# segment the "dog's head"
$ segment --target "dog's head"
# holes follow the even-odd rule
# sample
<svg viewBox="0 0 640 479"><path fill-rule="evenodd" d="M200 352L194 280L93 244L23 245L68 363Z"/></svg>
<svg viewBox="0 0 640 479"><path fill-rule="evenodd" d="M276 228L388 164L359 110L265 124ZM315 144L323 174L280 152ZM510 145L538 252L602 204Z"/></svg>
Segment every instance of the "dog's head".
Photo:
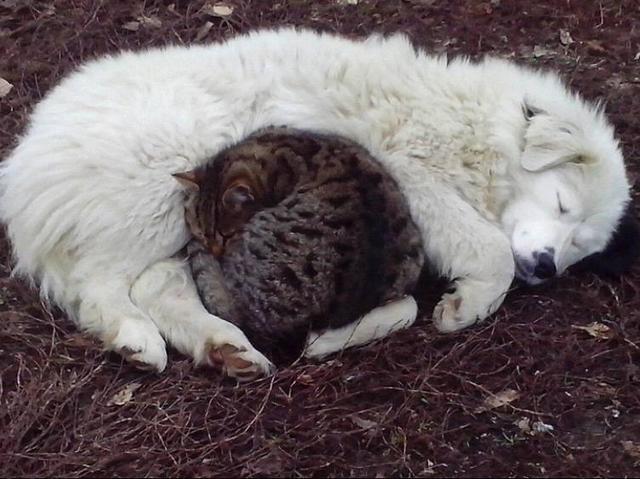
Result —
<svg viewBox="0 0 640 479"><path fill-rule="evenodd" d="M516 267L516 276L529 284L536 284L560 274L576 263L602 274L619 274L628 270L640 252L640 230L629 201L629 186L620 149L611 128L598 108L588 107L575 98L581 108L570 111L574 116L569 119L567 111L547 111L524 106L525 125L523 144L515 190L502 215L503 228L510 236Z"/></svg>

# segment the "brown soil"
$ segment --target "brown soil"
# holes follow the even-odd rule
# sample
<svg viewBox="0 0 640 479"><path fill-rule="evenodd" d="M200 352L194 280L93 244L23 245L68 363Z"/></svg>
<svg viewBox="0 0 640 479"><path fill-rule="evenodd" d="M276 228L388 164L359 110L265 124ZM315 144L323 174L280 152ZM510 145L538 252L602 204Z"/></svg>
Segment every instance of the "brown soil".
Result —
<svg viewBox="0 0 640 479"><path fill-rule="evenodd" d="M343 354L322 364L301 362L270 377L240 386L208 369L194 369L189 360L172 352L168 369L162 376L137 372L114 355L105 355L96 341L82 334L59 311L47 312L32 288L9 277L10 264L3 239L0 286L0 476L400 476L638 476L640 472L640 269L620 281L604 282L590 275L569 275L538 289L516 289L493 319L459 334L442 336L426 321L377 345ZM119 49L220 39L258 26L301 25L358 36L377 31L403 31L431 51L465 53L475 57L489 51L527 64L558 69L572 85L592 99L605 98L635 181L640 168L640 126L635 118L640 109L640 5L636 0L564 1L361 0L354 6L345 1L228 1L236 8L225 19L205 14L202 1L61 1L0 0L0 76L15 86L0 102L0 158L5 156L25 127L27 115L44 93L65 73L84 60ZM577 327L595 322L610 328L596 337ZM437 296L435 291L420 300L428 313ZM126 398L125 387L136 389Z"/></svg>

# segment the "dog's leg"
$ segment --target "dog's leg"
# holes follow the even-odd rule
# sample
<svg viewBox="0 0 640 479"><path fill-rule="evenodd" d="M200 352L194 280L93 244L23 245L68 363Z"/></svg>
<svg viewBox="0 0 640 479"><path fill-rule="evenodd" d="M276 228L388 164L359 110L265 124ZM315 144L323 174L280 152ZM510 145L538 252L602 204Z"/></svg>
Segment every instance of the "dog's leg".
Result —
<svg viewBox="0 0 640 479"><path fill-rule="evenodd" d="M412 296L408 296L402 299L394 301L374 309L360 319L340 328L332 329L319 333L313 332L308 335L306 347L304 353L305 357L320 359L330 354L349 348L366 344L389 335L393 332L410 327L415 321L417 314L417 304Z"/></svg>
<svg viewBox="0 0 640 479"><path fill-rule="evenodd" d="M441 203L441 208L438 215L415 215L420 227L425 228L428 237L426 248L427 259L437 258L436 263L441 274L452 279L454 291L444 295L433 311L433 320L436 328L442 332L451 332L462 329L485 319L496 311L504 300L507 291L513 280L515 268L509 240L500 229L486 220L467 203L450 190L443 188L438 197L441 201L448 196L448 200ZM418 203L420 192L414 191L414 198L410 202ZM424 196L422 201L431 201L428 194Z"/></svg>
<svg viewBox="0 0 640 479"><path fill-rule="evenodd" d="M234 325L207 312L202 304L188 266L180 259L170 259L156 263L145 270L135 282L131 290L131 298L140 309L150 315L166 340L184 354L193 357L197 364L205 364L215 367L221 367L225 373L240 380L250 379L257 376L270 373L274 367L269 360L254 348L240 329Z"/></svg>
<svg viewBox="0 0 640 479"><path fill-rule="evenodd" d="M101 339L106 349L117 352L127 360L140 369L160 372L164 370L167 362L166 345L152 319L139 310L129 299L129 283L120 275L115 274L102 276L94 274L89 281L83 283L76 318L80 326Z"/></svg>
<svg viewBox="0 0 640 479"><path fill-rule="evenodd" d="M427 260L443 276L453 280L454 292L445 294L434 310L433 317L435 325L441 332L451 332L464 328L484 319L494 312L502 303L514 276L515 267L509 239L498 227L486 219L458 194L454 187L437 180L441 175L432 175L425 165L426 161L419 158L395 158L387 159L385 164L401 186L410 207L412 218L421 231Z"/></svg>

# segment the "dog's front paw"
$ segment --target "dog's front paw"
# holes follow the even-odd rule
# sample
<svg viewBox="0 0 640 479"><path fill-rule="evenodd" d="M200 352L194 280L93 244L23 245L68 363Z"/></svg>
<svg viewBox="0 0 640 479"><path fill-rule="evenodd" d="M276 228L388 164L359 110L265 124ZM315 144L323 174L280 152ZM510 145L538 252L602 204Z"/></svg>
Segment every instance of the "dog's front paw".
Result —
<svg viewBox="0 0 640 479"><path fill-rule="evenodd" d="M274 365L261 353L254 348L240 330L229 324L225 331L216 331L205 343L203 362L217 369L221 369L223 373L240 381L247 381L261 376L270 375L275 369Z"/></svg>
<svg viewBox="0 0 640 479"><path fill-rule="evenodd" d="M167 355L165 342L154 325L146 321L139 319L124 319L119 323L117 332L105 341L105 347L118 353L126 360L139 369L143 370L161 372L164 370L167 364Z"/></svg>
<svg viewBox="0 0 640 479"><path fill-rule="evenodd" d="M474 280L467 279L458 281L454 292L445 294L434 309L433 314L434 325L441 332L446 333L458 331L485 319L496 311L503 302L506 291L496 291L496 286L492 284Z"/></svg>

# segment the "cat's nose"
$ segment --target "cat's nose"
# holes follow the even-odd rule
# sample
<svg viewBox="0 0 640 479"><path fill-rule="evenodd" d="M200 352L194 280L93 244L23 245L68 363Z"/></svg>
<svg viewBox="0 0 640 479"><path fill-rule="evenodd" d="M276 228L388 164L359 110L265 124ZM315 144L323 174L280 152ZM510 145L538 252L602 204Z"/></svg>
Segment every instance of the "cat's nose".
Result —
<svg viewBox="0 0 640 479"><path fill-rule="evenodd" d="M536 265L534 271L535 276L541 279L549 279L555 276L557 272L557 269L554 260L553 250L549 251L544 251L538 254L536 260Z"/></svg>

